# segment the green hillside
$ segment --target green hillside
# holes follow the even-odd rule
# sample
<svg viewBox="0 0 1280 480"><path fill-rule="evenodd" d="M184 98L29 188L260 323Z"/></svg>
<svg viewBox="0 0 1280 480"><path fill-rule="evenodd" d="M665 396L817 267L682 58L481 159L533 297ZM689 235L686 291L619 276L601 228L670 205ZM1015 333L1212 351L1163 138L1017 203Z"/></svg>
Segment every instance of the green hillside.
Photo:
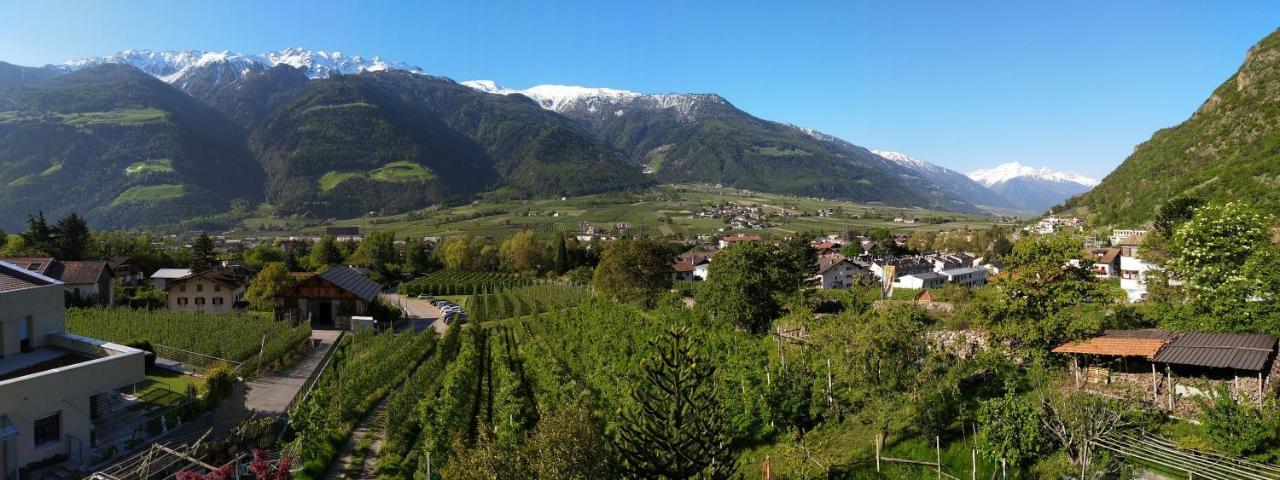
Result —
<svg viewBox="0 0 1280 480"><path fill-rule="evenodd" d="M242 132L215 111L169 85L130 67L103 65L56 77L0 88L0 105L7 106L0 116L0 228L17 229L29 213L41 211L53 216L79 211L97 226L128 226L176 222L188 218L226 211L234 198L257 199L261 194L261 170L245 147Z"/></svg>
<svg viewBox="0 0 1280 480"><path fill-rule="evenodd" d="M1067 206L1085 214L1094 224L1125 226L1137 225L1151 220L1157 207L1166 200L1181 195L1194 195L1210 200L1241 200L1270 211L1280 209L1280 34L1273 33L1251 48L1238 72L1221 85L1188 120L1177 126L1158 131L1090 192L1067 201Z"/></svg>

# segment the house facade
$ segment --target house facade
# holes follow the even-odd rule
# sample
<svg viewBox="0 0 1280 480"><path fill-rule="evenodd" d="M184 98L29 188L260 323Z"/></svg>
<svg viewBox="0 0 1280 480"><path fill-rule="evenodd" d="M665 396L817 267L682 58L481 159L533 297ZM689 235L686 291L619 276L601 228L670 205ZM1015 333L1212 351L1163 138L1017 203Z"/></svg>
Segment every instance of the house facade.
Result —
<svg viewBox="0 0 1280 480"><path fill-rule="evenodd" d="M168 309L179 311L219 312L228 312L241 307L247 283L242 277L232 275L226 268L215 268L202 272L193 274L167 282L166 292Z"/></svg>
<svg viewBox="0 0 1280 480"><path fill-rule="evenodd" d="M867 269L841 254L833 253L819 256L819 268L817 278L817 287L824 289L834 289L848 288L861 276L868 276Z"/></svg>
<svg viewBox="0 0 1280 480"><path fill-rule="evenodd" d="M985 267L966 267L944 270L936 273L943 275L945 283L952 283L970 287L983 285L986 283L987 271Z"/></svg>
<svg viewBox="0 0 1280 480"><path fill-rule="evenodd" d="M675 281L706 281L709 268L714 252L698 251L691 251L683 253L676 257L672 265L673 273L671 278Z"/></svg>
<svg viewBox="0 0 1280 480"><path fill-rule="evenodd" d="M149 278L155 288L161 290L166 290L170 282L182 278L190 276L194 272L190 269L178 268L161 268L152 274Z"/></svg>
<svg viewBox="0 0 1280 480"><path fill-rule="evenodd" d="M337 266L318 274L310 273L295 274L295 284L277 295L276 319L287 319L296 322L308 321L315 328L332 328L345 329L351 326L352 317L363 315L369 311L369 305L376 302L382 285L370 279L354 268L345 266Z"/></svg>
<svg viewBox="0 0 1280 480"><path fill-rule="evenodd" d="M929 271L925 272L899 276L893 283L894 288L915 289L923 289L940 288L946 284L947 277L941 273Z"/></svg>
<svg viewBox="0 0 1280 480"><path fill-rule="evenodd" d="M118 389L143 381L145 377L145 352L125 346L65 333L64 287L58 280L0 261L0 480L17 479L19 469L35 462L60 456L79 466L89 466L93 426L102 414L100 406L108 396L119 395Z"/></svg>

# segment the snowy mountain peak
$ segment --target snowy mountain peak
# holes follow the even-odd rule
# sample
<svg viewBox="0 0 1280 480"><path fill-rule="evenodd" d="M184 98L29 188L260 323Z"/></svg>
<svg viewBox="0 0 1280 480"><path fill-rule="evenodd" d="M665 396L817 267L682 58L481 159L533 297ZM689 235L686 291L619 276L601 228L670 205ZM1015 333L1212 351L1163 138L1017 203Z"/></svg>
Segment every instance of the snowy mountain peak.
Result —
<svg viewBox="0 0 1280 480"><path fill-rule="evenodd" d="M913 169L929 172L934 172L942 170L942 168L926 161L915 158L899 152L878 150L873 149L871 152L886 159Z"/></svg>
<svg viewBox="0 0 1280 480"><path fill-rule="evenodd" d="M728 104L723 98L713 94L644 94L637 92L619 89L550 84L539 85L521 90L512 89L503 87L490 80L474 80L461 82L465 86L488 93L501 95L520 94L532 99L545 109L563 113L573 110L582 110L590 113L603 112L618 116L625 115L628 108L663 109L675 109L684 119L695 117L697 107L705 102Z"/></svg>
<svg viewBox="0 0 1280 480"><path fill-rule="evenodd" d="M216 52L193 50L168 51L128 50L107 56L79 58L51 67L65 72L103 64L127 64L169 83L179 83L188 75L199 69L225 66L242 76L256 70L264 70L282 64L301 69L308 78L323 78L335 74L354 74L367 71L402 70L417 73L423 73L420 68L400 62L388 62L376 56L368 58L321 50L310 50L299 48L288 48L258 55L226 51Z"/></svg>
<svg viewBox="0 0 1280 480"><path fill-rule="evenodd" d="M1019 177L1028 177L1053 182L1069 182L1091 187L1096 186L1100 181L1070 172L1062 172L1051 170L1047 167L1035 168L1023 165L1016 161L1003 164L993 168L976 170L968 174L970 178L988 187L1004 183Z"/></svg>

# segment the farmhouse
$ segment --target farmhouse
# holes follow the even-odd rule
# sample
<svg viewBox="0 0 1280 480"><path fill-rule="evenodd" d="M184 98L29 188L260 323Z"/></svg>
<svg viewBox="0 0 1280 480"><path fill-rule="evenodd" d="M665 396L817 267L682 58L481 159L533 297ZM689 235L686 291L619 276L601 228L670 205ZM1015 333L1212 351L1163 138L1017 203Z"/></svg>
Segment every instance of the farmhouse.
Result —
<svg viewBox="0 0 1280 480"><path fill-rule="evenodd" d="M1092 387L1145 400L1175 411L1195 410L1196 406L1192 398L1212 395L1223 386L1236 398L1261 402L1272 381L1277 338L1269 335L1190 332L1172 332L1155 329L1113 330L1092 338L1059 346L1052 352L1073 355L1072 373L1077 386L1088 388Z"/></svg>
<svg viewBox="0 0 1280 480"><path fill-rule="evenodd" d="M59 281L70 296L78 300L108 306L114 303L113 273L106 261L60 261L53 258L12 258L0 260Z"/></svg>
<svg viewBox="0 0 1280 480"><path fill-rule="evenodd" d="M107 265L111 270L116 280L124 284L131 285L137 285L146 279L144 268L129 257L123 256L117 256L106 259Z"/></svg>
<svg viewBox="0 0 1280 480"><path fill-rule="evenodd" d="M9 263L0 262L0 479L18 478L18 469L38 461L61 456L77 466L87 466L95 423L102 419L105 404L119 396L118 389L143 381L145 352L124 346L70 334L65 331L64 286L55 279Z"/></svg>
<svg viewBox="0 0 1280 480"><path fill-rule="evenodd" d="M167 308L171 310L199 311L204 312L224 312L244 308L244 294L247 284L244 277L227 268L217 267L169 281L165 289L167 297Z"/></svg>
<svg viewBox="0 0 1280 480"><path fill-rule="evenodd" d="M1092 249L1086 249L1086 258L1092 261L1090 269L1096 278L1112 278L1119 275L1120 267L1120 257L1121 249L1117 248L1094 248Z"/></svg>
<svg viewBox="0 0 1280 480"><path fill-rule="evenodd" d="M707 277L708 269L715 252L697 251L690 251L678 255L672 265L673 271L673 281L705 281Z"/></svg>
<svg viewBox="0 0 1280 480"><path fill-rule="evenodd" d="M363 315L369 311L369 306L376 301L382 286L352 267L338 266L321 273L305 273L295 274L295 284L276 296L278 303L275 313L277 319L287 319L294 322L309 321L314 328L334 328L345 329L350 327L351 317Z"/></svg>

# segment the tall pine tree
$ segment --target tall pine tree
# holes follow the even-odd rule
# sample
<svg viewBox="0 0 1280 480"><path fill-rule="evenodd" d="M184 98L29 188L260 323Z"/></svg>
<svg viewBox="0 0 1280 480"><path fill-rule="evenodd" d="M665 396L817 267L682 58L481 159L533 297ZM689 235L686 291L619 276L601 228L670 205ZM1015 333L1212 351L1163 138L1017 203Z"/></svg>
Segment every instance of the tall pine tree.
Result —
<svg viewBox="0 0 1280 480"><path fill-rule="evenodd" d="M84 218L73 212L58 220L53 229L54 236L52 240L54 253L61 260L80 260L87 256L92 240L90 230Z"/></svg>
<svg viewBox="0 0 1280 480"><path fill-rule="evenodd" d="M218 264L218 251L211 237L206 233L202 233L192 244L192 248L191 269L196 272L200 272L212 268Z"/></svg>
<svg viewBox="0 0 1280 480"><path fill-rule="evenodd" d="M729 478L735 469L736 459L729 447L728 437L721 423L724 413L714 383L715 368L696 354L696 344L684 327L676 327L649 342L656 354L642 363L647 383L630 391L637 408L624 412L615 445L623 460L623 469L633 478L687 479L695 477L713 479Z"/></svg>

